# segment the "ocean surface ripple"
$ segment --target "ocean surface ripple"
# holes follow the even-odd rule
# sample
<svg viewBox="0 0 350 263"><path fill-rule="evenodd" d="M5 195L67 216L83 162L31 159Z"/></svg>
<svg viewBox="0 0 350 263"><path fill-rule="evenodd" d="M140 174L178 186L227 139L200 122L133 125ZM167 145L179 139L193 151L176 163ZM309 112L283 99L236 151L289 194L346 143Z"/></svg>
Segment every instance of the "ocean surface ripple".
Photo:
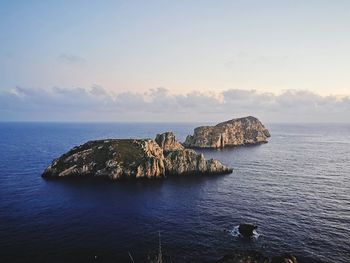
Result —
<svg viewBox="0 0 350 263"><path fill-rule="evenodd" d="M231 175L207 177L175 177L164 180L113 183L93 180L42 180L41 173L52 160L71 148L88 140L103 138L154 138L156 133L173 130L181 141L190 133L197 124L170 123L166 124L96 123L91 124L53 123L0 123L0 243L1 261L15 262L86 262L99 260L105 262L130 262L128 252L132 254L136 262L143 262L148 255L155 255L158 247L158 231L161 231L163 253L171 257L174 262L212 262L235 249L258 250L270 255L289 252L297 256L300 262L350 262L350 125L332 124L275 124L267 125L272 135L268 144L219 150L200 150L208 158L216 158L235 169ZM252 241L247 241L229 233L225 229L233 230L240 223L252 223L258 225L259 237Z"/></svg>

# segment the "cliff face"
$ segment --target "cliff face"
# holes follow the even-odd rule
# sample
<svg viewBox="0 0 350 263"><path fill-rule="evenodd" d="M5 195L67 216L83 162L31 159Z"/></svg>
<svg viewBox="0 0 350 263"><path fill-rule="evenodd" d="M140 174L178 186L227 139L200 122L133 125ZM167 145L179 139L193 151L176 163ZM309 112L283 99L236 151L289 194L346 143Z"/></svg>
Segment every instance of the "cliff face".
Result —
<svg viewBox="0 0 350 263"><path fill-rule="evenodd" d="M163 134L157 135L157 141L149 139L116 139L91 141L72 149L54 161L43 173L43 177L64 177L85 176L106 177L115 180L126 178L158 178L170 175L197 174L220 174L233 172L232 170L215 160L205 160L203 155L198 155L192 150L184 149L182 145L177 142L173 133L169 132Z"/></svg>
<svg viewBox="0 0 350 263"><path fill-rule="evenodd" d="M203 154L197 154L194 150L188 149L183 149L185 150L167 152L165 160L165 165L167 173L175 175L178 174L197 174L195 173L204 174L216 174L224 172L225 173L230 171L230 169L224 167L219 161L211 159L206 161Z"/></svg>
<svg viewBox="0 0 350 263"><path fill-rule="evenodd" d="M175 151L180 150L184 150L184 147L177 141L173 132L164 132L166 133L158 134L157 133L155 140L159 146L163 149L164 152Z"/></svg>
<svg viewBox="0 0 350 263"><path fill-rule="evenodd" d="M201 148L222 148L228 146L234 146L254 144L265 143L267 142L267 138L270 137L270 133L258 119L254 117L251 116L247 117L235 119L220 123L214 126L204 126L196 128L193 135L188 135L184 143L184 147Z"/></svg>

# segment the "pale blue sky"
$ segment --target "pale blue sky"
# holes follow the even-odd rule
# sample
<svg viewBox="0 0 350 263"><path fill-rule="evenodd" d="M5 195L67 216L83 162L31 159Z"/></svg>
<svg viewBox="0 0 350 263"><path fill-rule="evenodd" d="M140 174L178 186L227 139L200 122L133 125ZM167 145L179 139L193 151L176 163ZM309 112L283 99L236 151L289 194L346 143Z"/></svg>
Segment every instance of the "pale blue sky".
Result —
<svg viewBox="0 0 350 263"><path fill-rule="evenodd" d="M115 105L119 93L132 93L147 102L152 100L150 90L162 87L173 97L200 93L223 102L226 90L252 91L277 97L289 90L303 91L326 99L329 94L344 101L350 93L350 15L350 1L324 1L320 0L298 1L151 1L32 1L0 0L0 97L16 96L25 104L33 103L22 91L33 94L47 94L56 97L55 87L73 92L77 88L84 89L92 98L91 89L95 87L107 94ZM22 115L6 107L0 105L0 119L7 120L35 119L46 120L49 116ZM253 108L251 113L264 116L267 112ZM120 120L121 116L109 116L107 120ZM199 109L193 109L194 119L201 118L195 114ZM73 120L89 118L82 114ZM60 119L52 112L52 119ZM153 115L144 113L146 119ZM162 105L170 109L173 105ZM266 117L274 121L277 117Z"/></svg>

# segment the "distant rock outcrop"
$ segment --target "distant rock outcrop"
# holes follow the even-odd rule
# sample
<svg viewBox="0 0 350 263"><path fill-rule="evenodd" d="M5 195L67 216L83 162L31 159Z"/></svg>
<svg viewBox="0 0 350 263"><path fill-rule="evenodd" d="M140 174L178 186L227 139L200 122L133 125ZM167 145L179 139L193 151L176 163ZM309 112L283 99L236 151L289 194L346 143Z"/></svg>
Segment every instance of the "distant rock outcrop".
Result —
<svg viewBox="0 0 350 263"><path fill-rule="evenodd" d="M157 135L156 140L146 139L114 139L90 141L80 146L75 147L54 161L43 173L43 177L68 177L83 176L106 177L115 180L125 178L160 178L169 175L198 174L220 174L231 173L232 169L228 168L216 160L205 160L202 154L198 155L195 151L189 149L185 149L181 144L177 142L172 131L166 133Z"/></svg>
<svg viewBox="0 0 350 263"><path fill-rule="evenodd" d="M231 146L247 145L252 144L266 143L269 136L270 138L270 133L258 119L251 116L242 118L234 119L224 122L218 124L214 126L204 126L195 128L193 135L188 135L184 143L184 147L197 148L221 148Z"/></svg>

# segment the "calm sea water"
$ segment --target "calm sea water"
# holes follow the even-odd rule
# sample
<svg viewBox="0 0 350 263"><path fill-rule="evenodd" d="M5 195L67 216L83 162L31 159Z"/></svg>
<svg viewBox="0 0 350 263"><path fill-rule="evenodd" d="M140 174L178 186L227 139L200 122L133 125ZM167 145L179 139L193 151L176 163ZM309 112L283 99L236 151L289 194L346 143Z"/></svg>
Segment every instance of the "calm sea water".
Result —
<svg viewBox="0 0 350 263"><path fill-rule="evenodd" d="M62 180L46 181L41 178L42 171L52 160L71 148L92 139L107 138L154 137L156 133L172 129L181 141L198 124L77 124L1 123L0 131L0 262L64 262L130 262L128 252L132 254L135 262L144 262L148 256L156 255L158 247L158 231L161 232L163 253L172 258L173 262L211 262L235 249L252 249L261 251L270 255L282 252L290 252L298 257L300 262L350 262L350 125L267 125L272 135L269 143L258 146L219 150L202 150L207 158L213 157L234 168L234 172L229 175L209 177L181 177L162 180L113 183L93 180ZM258 225L259 238L255 241L245 241L227 234L223 229L232 229L241 222L250 222Z"/></svg>

